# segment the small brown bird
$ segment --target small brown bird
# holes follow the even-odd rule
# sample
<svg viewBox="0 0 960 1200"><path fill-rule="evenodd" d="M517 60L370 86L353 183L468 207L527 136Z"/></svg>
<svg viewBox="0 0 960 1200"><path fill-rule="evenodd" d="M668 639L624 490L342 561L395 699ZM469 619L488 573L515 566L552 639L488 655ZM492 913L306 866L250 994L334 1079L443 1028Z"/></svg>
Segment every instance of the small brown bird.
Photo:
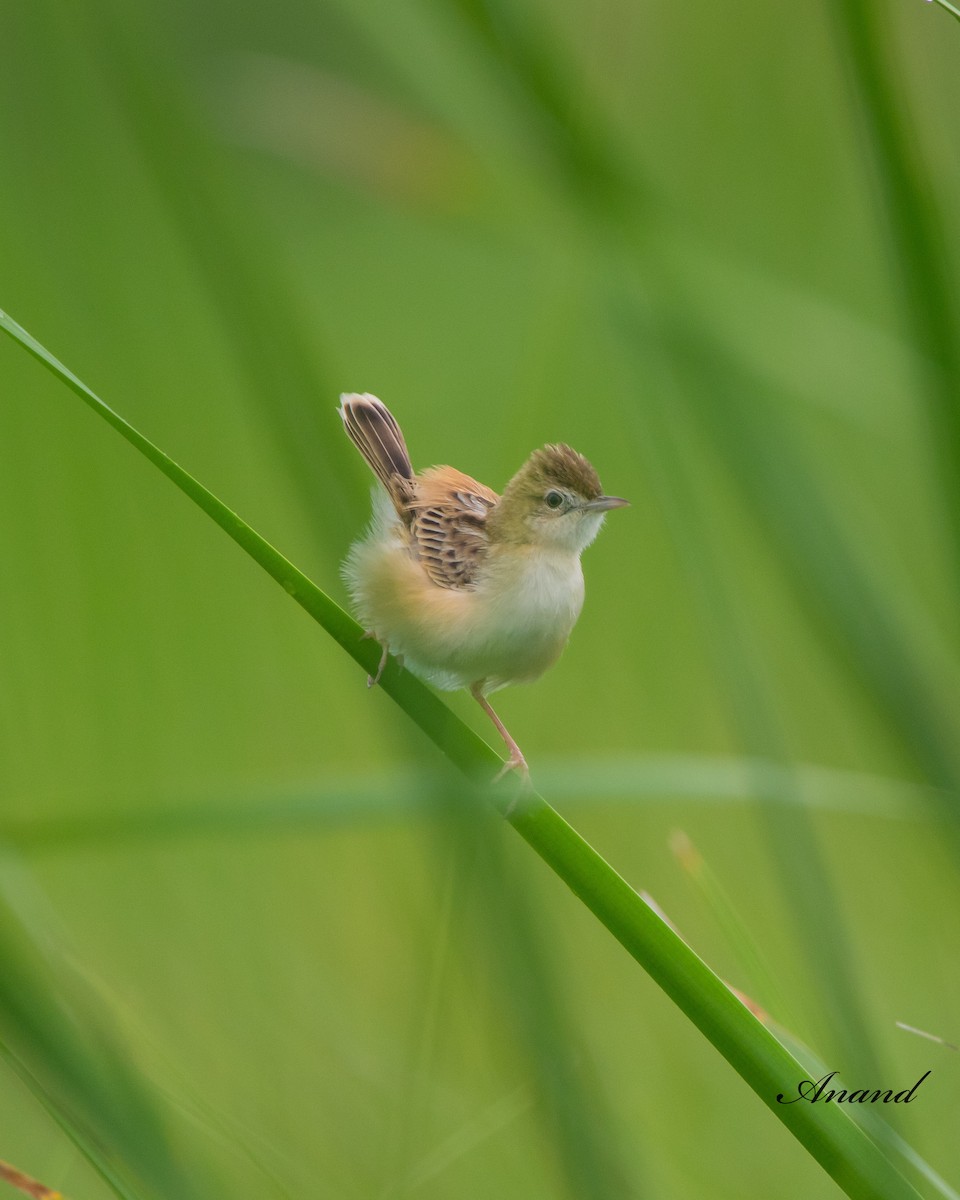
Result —
<svg viewBox="0 0 960 1200"><path fill-rule="evenodd" d="M585 591L579 555L595 538L608 510L629 504L626 500L604 495L596 472L587 459L566 445L554 444L535 451L507 486L502 496L448 465L414 473L401 430L386 406L372 394L343 394L340 410L345 429L384 487L375 493L371 528L351 549L342 570L361 623L384 647L377 673L367 684L377 683L391 651L415 674L443 690L468 689L500 731L510 755L495 780L514 767L526 778L529 769L522 753L486 698L504 685L534 681L557 660L581 611Z"/></svg>

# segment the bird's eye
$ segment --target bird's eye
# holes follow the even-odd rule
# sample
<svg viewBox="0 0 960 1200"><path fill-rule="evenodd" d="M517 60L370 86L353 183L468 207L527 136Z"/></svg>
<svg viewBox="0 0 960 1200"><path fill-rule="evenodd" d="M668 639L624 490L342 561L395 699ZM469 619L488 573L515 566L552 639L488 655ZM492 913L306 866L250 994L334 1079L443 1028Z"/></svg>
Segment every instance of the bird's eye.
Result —
<svg viewBox="0 0 960 1200"><path fill-rule="evenodd" d="M563 494L555 490L551 490L546 493L545 500L548 507L555 510L563 506L564 499Z"/></svg>

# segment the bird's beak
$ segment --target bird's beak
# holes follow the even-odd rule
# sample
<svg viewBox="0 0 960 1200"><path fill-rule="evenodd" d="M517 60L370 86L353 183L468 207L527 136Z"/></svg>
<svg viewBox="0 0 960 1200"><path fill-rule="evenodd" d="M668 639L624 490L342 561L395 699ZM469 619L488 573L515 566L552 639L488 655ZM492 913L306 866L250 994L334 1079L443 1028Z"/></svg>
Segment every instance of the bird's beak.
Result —
<svg viewBox="0 0 960 1200"><path fill-rule="evenodd" d="M611 509L630 506L630 502L623 498L608 496L600 496L600 497L583 505L583 508L588 511L601 512L605 512Z"/></svg>

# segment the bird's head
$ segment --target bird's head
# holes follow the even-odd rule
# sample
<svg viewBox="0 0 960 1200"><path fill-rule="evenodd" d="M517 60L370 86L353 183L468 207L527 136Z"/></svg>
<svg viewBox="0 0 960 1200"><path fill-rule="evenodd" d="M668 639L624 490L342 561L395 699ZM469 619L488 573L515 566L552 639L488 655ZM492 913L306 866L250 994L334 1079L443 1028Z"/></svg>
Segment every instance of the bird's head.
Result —
<svg viewBox="0 0 960 1200"><path fill-rule="evenodd" d="M610 509L627 506L629 502L621 498L604 495L597 473L587 459L567 445L553 444L534 451L522 468L510 481L490 518L492 535L506 542L529 545L533 544L578 554L593 541Z"/></svg>

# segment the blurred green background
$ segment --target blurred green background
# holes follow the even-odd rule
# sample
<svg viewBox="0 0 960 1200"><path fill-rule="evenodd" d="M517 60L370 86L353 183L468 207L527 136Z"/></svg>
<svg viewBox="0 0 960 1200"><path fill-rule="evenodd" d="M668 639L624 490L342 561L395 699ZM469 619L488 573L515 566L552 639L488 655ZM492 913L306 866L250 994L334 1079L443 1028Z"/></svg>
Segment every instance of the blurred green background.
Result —
<svg viewBox="0 0 960 1200"><path fill-rule="evenodd" d="M946 1179L960 1180L957 1054L897 1029L896 1020L960 1041L958 569L960 344L956 231L944 219L960 206L960 27L939 7L882 0L788 7L454 0L301 3L6 0L0 42L0 304L76 373L343 603L337 565L367 520L369 477L335 414L340 390L375 391L399 416L417 466L447 461L500 489L536 444L564 439L593 460L608 491L632 498L586 555L587 605L562 662L534 687L505 692L498 707L530 759L536 784L720 973L854 1086L903 1088L933 1070L897 1128ZM221 532L14 343L2 342L0 421L0 956L0 1155L77 1200L115 1195L81 1147L128 1197L830 1197L839 1191L672 1005L511 832L474 806L405 716ZM677 829L696 845L735 915L670 850ZM491 742L483 716L460 694L449 702Z"/></svg>

